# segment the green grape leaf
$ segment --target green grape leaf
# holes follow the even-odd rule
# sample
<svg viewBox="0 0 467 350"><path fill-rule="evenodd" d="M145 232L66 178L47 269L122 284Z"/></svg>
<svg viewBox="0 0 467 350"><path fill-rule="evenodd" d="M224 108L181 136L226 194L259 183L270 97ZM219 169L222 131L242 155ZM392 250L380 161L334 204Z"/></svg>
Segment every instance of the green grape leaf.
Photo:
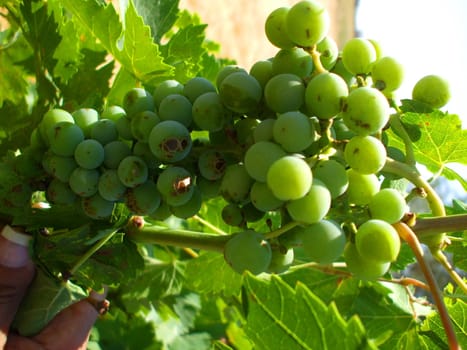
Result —
<svg viewBox="0 0 467 350"><path fill-rule="evenodd" d="M151 28L151 32L155 42L159 43L166 32L172 28L177 19L179 12L178 8L179 4L179 0L135 0L134 3L139 15L143 17L145 23Z"/></svg>
<svg viewBox="0 0 467 350"><path fill-rule="evenodd" d="M338 308L345 317L350 317L358 314L370 337L376 339L381 339L385 341L381 348L388 349L395 349L386 342L392 344L398 342L406 333L417 327L416 319L425 316L430 313L433 309L412 302L405 288L396 284L380 282L366 282L351 278L343 281L335 292L333 296Z"/></svg>
<svg viewBox="0 0 467 350"><path fill-rule="evenodd" d="M86 293L79 287L70 282L59 282L39 269L37 273L16 315L12 328L17 330L22 336L30 336L36 334L46 325L63 309L75 302L86 297Z"/></svg>
<svg viewBox="0 0 467 350"><path fill-rule="evenodd" d="M304 285L298 282L294 290L278 277L272 275L269 281L254 277L246 274L245 284L249 308L246 327L246 332L255 345L255 349L354 349L360 347L364 347L376 349L368 339L362 325L357 317L351 317L347 321L342 317L334 304L326 305Z"/></svg>
<svg viewBox="0 0 467 350"><path fill-rule="evenodd" d="M149 28L138 14L132 2L130 2L128 7L125 12L124 24L121 23L119 16L112 5L101 6L94 1L85 0L87 1L63 0L63 6L72 13L76 22L88 32L91 36L100 41L101 45L126 69L130 72L139 80L145 82L149 82L170 76L172 68L164 62L158 47L153 41Z"/></svg>
<svg viewBox="0 0 467 350"><path fill-rule="evenodd" d="M233 348L232 348L226 344L220 341L215 341L212 345L210 349L211 350L233 350Z"/></svg>
<svg viewBox="0 0 467 350"><path fill-rule="evenodd" d="M167 261L162 261L150 258L145 258L145 267L138 272L136 278L132 279L120 287L120 297L128 312L136 312L143 305L147 306L148 302L161 299L171 295L178 295L182 290L184 281L185 263L179 260Z"/></svg>
<svg viewBox="0 0 467 350"><path fill-rule="evenodd" d="M427 167L431 172L440 174L449 179L459 181L466 190L467 188L467 180L453 168L449 164L467 164L467 130L463 129L459 117L453 114L446 114L440 111L436 110L429 114L409 113L403 114L402 119L404 123L413 127L418 127L421 131L420 139L412 143L416 160ZM393 131L388 132L389 138L389 145L402 149L405 147L401 139L396 136Z"/></svg>
<svg viewBox="0 0 467 350"><path fill-rule="evenodd" d="M447 303L447 310L455 331L460 347L464 349L467 345L467 305L464 301L458 300L454 303ZM447 349L447 341L446 334L438 312L434 312L427 317L422 326L422 334L431 339L435 343L442 343Z"/></svg>
<svg viewBox="0 0 467 350"><path fill-rule="evenodd" d="M427 104L419 101L408 99L402 99L400 108L403 112L424 113L429 113L433 112L433 108Z"/></svg>
<svg viewBox="0 0 467 350"><path fill-rule="evenodd" d="M186 268L185 274L190 277L186 282L186 287L189 289L202 294L221 294L227 296L238 295L242 284L242 276L232 270L230 266L225 261L221 254L210 252L201 252L199 257L188 262Z"/></svg>

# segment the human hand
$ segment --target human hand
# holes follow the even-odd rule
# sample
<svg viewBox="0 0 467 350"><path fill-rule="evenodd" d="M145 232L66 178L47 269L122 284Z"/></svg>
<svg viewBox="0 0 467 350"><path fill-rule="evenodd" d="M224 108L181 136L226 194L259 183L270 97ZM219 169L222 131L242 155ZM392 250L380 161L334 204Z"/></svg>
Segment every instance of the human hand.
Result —
<svg viewBox="0 0 467 350"><path fill-rule="evenodd" d="M34 279L35 267L28 254L28 244L30 237L7 226L1 228L0 241L0 349L11 350L40 350L44 349L51 350L85 350L87 345L90 331L99 314L106 311L108 303L105 299L105 294L99 294L91 291L88 298L79 301L62 310L41 332L31 337L23 337L10 331L10 325L30 283Z"/></svg>

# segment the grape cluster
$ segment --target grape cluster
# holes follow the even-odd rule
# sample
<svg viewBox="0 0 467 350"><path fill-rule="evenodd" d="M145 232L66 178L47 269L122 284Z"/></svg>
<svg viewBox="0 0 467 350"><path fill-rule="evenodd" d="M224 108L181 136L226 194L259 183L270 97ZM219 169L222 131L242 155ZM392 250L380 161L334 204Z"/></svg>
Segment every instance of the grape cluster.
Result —
<svg viewBox="0 0 467 350"><path fill-rule="evenodd" d="M100 113L93 109L82 108L70 113L58 108L47 112L31 140L45 148L42 167L51 176L45 195L50 204L67 205L80 201L83 211L93 219L107 219L111 214L115 203L123 202L135 214L163 220L172 215L186 219L198 213L204 201L221 197L225 203L220 215L225 222L240 229L226 244L224 254L226 261L239 273L248 270L256 274L266 271L277 273L284 271L294 261L294 249L301 249L312 262L329 264L343 257L350 271L362 278L377 278L388 271L390 263L397 258L400 247L399 237L391 224L401 220L407 210L404 198L397 190L381 187L380 175L390 149L385 143L384 133L391 113L390 103L403 80L403 68L393 57L383 55L377 41L361 38L350 39L340 50L328 33L330 21L325 8L318 1L306 0L273 11L265 21L265 35L279 49L274 57L258 61L248 70L236 65L228 65L221 68L214 83L202 77L195 77L183 83L172 79L163 81L151 92L144 88L133 88L125 94L121 106L109 106ZM267 239L247 226L272 212L281 214L283 225L295 221L296 226L278 238ZM438 108L449 99L448 87L440 89L432 77L414 87L413 99Z"/></svg>

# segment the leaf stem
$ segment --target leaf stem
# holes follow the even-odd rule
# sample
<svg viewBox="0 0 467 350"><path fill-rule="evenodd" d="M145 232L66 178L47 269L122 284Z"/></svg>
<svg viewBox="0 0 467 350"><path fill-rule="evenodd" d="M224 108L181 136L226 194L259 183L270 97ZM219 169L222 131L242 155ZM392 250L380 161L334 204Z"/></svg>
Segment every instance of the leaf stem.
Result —
<svg viewBox="0 0 467 350"><path fill-rule="evenodd" d="M222 253L226 242L231 238L231 235L220 236L220 235L187 230L179 229L174 229L156 225L145 225L144 220L140 217L134 217L129 222L125 230L127 237L136 242L143 243L166 245L169 245L181 248L189 247L193 249L199 249L218 252Z"/></svg>
<svg viewBox="0 0 467 350"><path fill-rule="evenodd" d="M69 276L73 276L84 263L94 254L108 242L118 231L119 230L115 230L110 233L102 238L80 257L68 272L69 272Z"/></svg>
<svg viewBox="0 0 467 350"><path fill-rule="evenodd" d="M295 227L300 225L300 223L296 221L292 221L283 225L279 228L273 231L267 232L269 233L264 234L264 238L266 239L270 239L278 237L291 229Z"/></svg>
<svg viewBox="0 0 467 350"><path fill-rule="evenodd" d="M411 229L410 227L403 223L399 222L393 225L402 239L408 243L414 253L432 294L436 306L438 310L441 321L446 334L450 350L459 350L461 349L459 344L447 309L443 297L436 280L429 266L424 258L424 254L423 249L415 233Z"/></svg>
<svg viewBox="0 0 467 350"><path fill-rule="evenodd" d="M453 267L449 261L448 260L446 256L441 250L438 250L434 252L433 251L433 255L436 260L441 264L461 290L463 291L463 293L467 294L467 285L466 283Z"/></svg>
<svg viewBox="0 0 467 350"><path fill-rule="evenodd" d="M389 123L394 132L400 137L403 142L405 146L406 158L406 162L408 165L415 166L416 162L414 151L412 145L412 141L409 135L403 125L400 118L400 113L395 114L391 115ZM394 104L392 100L391 106L399 112L399 108Z"/></svg>

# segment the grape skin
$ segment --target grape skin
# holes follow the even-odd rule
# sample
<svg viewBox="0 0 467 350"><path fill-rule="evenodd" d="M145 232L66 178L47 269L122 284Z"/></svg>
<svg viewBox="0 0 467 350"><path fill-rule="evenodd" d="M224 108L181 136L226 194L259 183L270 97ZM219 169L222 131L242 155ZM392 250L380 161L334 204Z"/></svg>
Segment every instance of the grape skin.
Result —
<svg viewBox="0 0 467 350"><path fill-rule="evenodd" d="M103 162L105 157L105 153L104 148L101 143L96 140L92 139L86 139L79 143L74 152L74 157L78 165L83 168L88 169L95 169L99 167Z"/></svg>
<svg viewBox="0 0 467 350"><path fill-rule="evenodd" d="M348 270L356 277L365 280L375 280L380 277L381 277L389 270L390 266L390 262L385 262L381 263L365 259L359 254L355 244L348 242L345 247L343 256L347 266Z"/></svg>
<svg viewBox="0 0 467 350"><path fill-rule="evenodd" d="M289 10L289 7L279 7L271 12L266 19L265 24L265 33L268 40L275 46L279 48L291 48L296 46L288 36L286 32L285 25L285 19L287 14Z"/></svg>
<svg viewBox="0 0 467 350"><path fill-rule="evenodd" d="M266 141L261 141L252 145L246 152L244 158L244 162L245 168L249 175L254 179L258 181L265 182L267 177L267 172L269 168L273 162L287 154L280 146L272 142Z"/></svg>
<svg viewBox="0 0 467 350"><path fill-rule="evenodd" d="M141 184L147 181L148 177L148 168L144 160L136 155L131 155L124 158L120 163L117 169L118 176L121 182L126 186L131 188Z"/></svg>
<svg viewBox="0 0 467 350"><path fill-rule="evenodd" d="M412 92L412 98L417 101L425 103L434 108L440 108L447 104L450 99L451 94L449 85L447 81L443 78L439 76L435 75L427 75L418 80L414 86Z"/></svg>
<svg viewBox="0 0 467 350"><path fill-rule="evenodd" d="M176 121L170 120L162 121L154 126L150 132L148 142L152 153L161 161L170 163L179 161L186 157L190 151L192 146L192 141L188 129L182 124Z"/></svg>
<svg viewBox="0 0 467 350"><path fill-rule="evenodd" d="M380 188L380 184L378 179L375 174L362 174L352 169L348 169L347 174L349 181L349 185L347 191L348 199L350 203L357 205L367 205L371 200L374 195L378 192Z"/></svg>
<svg viewBox="0 0 467 350"><path fill-rule="evenodd" d="M386 161L386 150L382 142L371 136L354 136L346 145L344 151L344 157L349 166L356 171L363 174L374 174L380 171L383 167Z"/></svg>
<svg viewBox="0 0 467 350"><path fill-rule="evenodd" d="M406 202L404 198L399 191L391 188L385 188L380 191L373 196L370 201L368 205L371 217L374 219L378 219L383 220L391 224L395 223L401 220L407 211L407 206Z"/></svg>
<svg viewBox="0 0 467 350"><path fill-rule="evenodd" d="M293 220L306 224L312 224L322 220L329 210L331 205L331 194L324 184L315 179L308 192L302 197L298 199L289 201L286 206L287 211Z"/></svg>
<svg viewBox="0 0 467 350"><path fill-rule="evenodd" d="M284 112L299 110L304 103L305 97L305 88L304 84L300 78L293 74L285 73L276 75L267 82L265 86L264 95L266 103L274 112L281 113L286 113Z"/></svg>
<svg viewBox="0 0 467 350"><path fill-rule="evenodd" d="M291 111L279 115L273 127L273 133L274 141L281 145L284 150L291 153L300 152L304 150L312 144L316 137L314 126L308 116L298 111Z"/></svg>

